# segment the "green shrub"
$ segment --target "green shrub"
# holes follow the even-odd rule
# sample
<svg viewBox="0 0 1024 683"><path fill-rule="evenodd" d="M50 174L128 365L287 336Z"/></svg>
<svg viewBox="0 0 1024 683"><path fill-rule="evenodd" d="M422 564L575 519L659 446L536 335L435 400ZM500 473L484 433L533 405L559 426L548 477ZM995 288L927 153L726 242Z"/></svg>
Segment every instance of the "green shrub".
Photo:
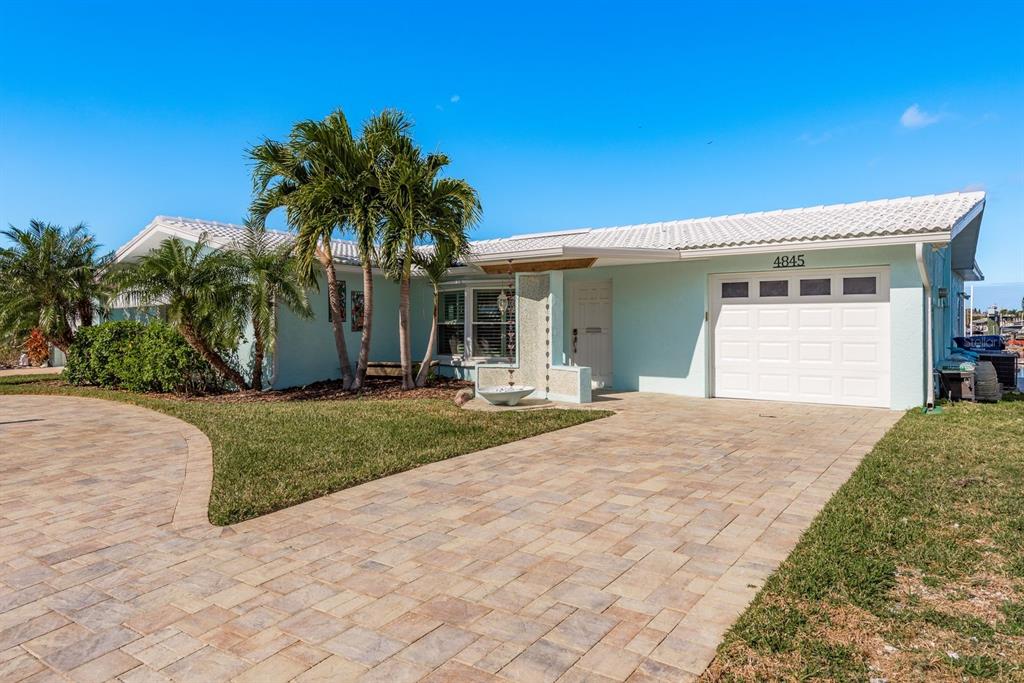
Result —
<svg viewBox="0 0 1024 683"><path fill-rule="evenodd" d="M147 323L126 320L109 322L80 329L68 353L64 376L72 384L120 388L134 391L192 393L210 390L220 386L220 382L210 366L193 350L176 330L163 322L155 321Z"/></svg>

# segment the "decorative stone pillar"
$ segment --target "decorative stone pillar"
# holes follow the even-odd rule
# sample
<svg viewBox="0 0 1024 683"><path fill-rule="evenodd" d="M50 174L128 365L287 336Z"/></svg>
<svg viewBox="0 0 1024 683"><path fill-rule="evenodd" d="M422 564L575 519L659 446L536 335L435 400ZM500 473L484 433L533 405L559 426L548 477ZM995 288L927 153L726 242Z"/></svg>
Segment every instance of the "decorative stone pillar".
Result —
<svg viewBox="0 0 1024 683"><path fill-rule="evenodd" d="M562 366L561 330L562 326L562 272L555 273L525 274L521 273L516 275L516 327L517 331L516 358L512 364L490 364L477 366L476 386L491 386L511 383L532 386L536 389L530 397L577 403L590 401L590 368Z"/></svg>

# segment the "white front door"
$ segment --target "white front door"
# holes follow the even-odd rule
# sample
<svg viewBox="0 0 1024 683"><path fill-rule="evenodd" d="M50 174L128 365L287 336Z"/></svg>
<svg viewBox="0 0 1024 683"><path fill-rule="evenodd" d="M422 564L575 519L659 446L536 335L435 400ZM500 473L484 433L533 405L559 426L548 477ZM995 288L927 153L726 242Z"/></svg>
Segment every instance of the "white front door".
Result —
<svg viewBox="0 0 1024 683"><path fill-rule="evenodd" d="M809 270L719 275L710 277L710 316L713 339L713 396L722 397L890 407L890 328L889 273L887 268L853 268L828 271Z"/></svg>
<svg viewBox="0 0 1024 683"><path fill-rule="evenodd" d="M610 280L602 281L572 283L572 317L570 330L571 356L571 364L591 368L592 386L596 388L610 387L612 382L612 285Z"/></svg>

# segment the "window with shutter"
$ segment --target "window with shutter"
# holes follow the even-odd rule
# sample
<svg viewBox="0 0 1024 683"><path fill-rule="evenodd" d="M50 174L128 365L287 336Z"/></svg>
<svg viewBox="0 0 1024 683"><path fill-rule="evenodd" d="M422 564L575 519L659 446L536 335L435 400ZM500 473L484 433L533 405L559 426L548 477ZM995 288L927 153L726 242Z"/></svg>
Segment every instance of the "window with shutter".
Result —
<svg viewBox="0 0 1024 683"><path fill-rule="evenodd" d="M511 297L503 312L498 304L503 290L481 290L473 290L472 341L473 355L480 357L497 357L512 358L515 354L516 331L515 326L515 297Z"/></svg>
<svg viewBox="0 0 1024 683"><path fill-rule="evenodd" d="M443 356L455 355L464 353L465 327L465 291L459 291L441 292L439 303L436 354Z"/></svg>

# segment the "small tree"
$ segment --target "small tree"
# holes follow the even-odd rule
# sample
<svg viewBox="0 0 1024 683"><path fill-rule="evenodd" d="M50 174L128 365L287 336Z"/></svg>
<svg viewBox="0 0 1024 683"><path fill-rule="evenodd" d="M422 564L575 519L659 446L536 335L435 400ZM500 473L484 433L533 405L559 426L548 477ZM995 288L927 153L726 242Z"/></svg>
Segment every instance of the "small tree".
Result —
<svg viewBox="0 0 1024 683"><path fill-rule="evenodd" d="M379 179L384 209L383 214L381 256L390 276L399 282L399 336L403 389L413 388L410 336L410 287L416 247L425 243L449 240L459 252L468 248L468 229L479 220L481 207L476 191L464 180L439 177L450 161L444 154L423 154L407 135L403 137L392 151L393 160L381 169Z"/></svg>
<svg viewBox="0 0 1024 683"><path fill-rule="evenodd" d="M210 248L205 232L195 244L189 244L177 238L166 240L148 254L116 271L112 277L120 291L139 305L164 304L168 322L174 325L188 343L223 377L243 391L250 388L244 377L220 354L219 349L234 349L237 345L245 314L246 288L243 271L239 266L237 254Z"/></svg>
<svg viewBox="0 0 1024 683"><path fill-rule="evenodd" d="M338 110L321 121L302 121L295 124L287 142L267 140L249 150L249 156L254 162L253 175L254 197L251 208L252 221L262 226L269 214L280 207L285 209L288 223L297 233L295 251L304 276L312 280L316 263L324 273L337 355L344 389L352 388L354 378L347 348L341 311L344 302L339 300L332 244L334 233L349 227L349 195L360 169L364 164L344 113Z"/></svg>
<svg viewBox="0 0 1024 683"><path fill-rule="evenodd" d="M284 304L300 317L309 318L313 315L306 296L304 282L290 244L272 246L266 228L252 221L247 221L245 233L237 247L240 265L245 277L245 303L253 331L253 351L251 385L255 390L263 390L263 365L266 354L274 351L277 330L275 309L278 304Z"/></svg>
<svg viewBox="0 0 1024 683"><path fill-rule="evenodd" d="M0 249L0 337L11 339L24 339L34 330L39 330L48 342L66 352L73 341L77 328L93 325L96 309L101 307L108 293L101 277L111 257L99 253L99 245L83 223L68 229L33 219L26 230L11 226L0 234L12 243L10 247Z"/></svg>
<svg viewBox="0 0 1024 683"><path fill-rule="evenodd" d="M468 250L468 242L454 242L445 235L438 235L437 239L431 247L416 251L414 257L415 264L431 283L433 290L432 318L425 353L415 380L416 387L424 387L429 376L429 369L435 343L438 323L440 295L440 284L448 269L452 267L458 259L464 256Z"/></svg>

